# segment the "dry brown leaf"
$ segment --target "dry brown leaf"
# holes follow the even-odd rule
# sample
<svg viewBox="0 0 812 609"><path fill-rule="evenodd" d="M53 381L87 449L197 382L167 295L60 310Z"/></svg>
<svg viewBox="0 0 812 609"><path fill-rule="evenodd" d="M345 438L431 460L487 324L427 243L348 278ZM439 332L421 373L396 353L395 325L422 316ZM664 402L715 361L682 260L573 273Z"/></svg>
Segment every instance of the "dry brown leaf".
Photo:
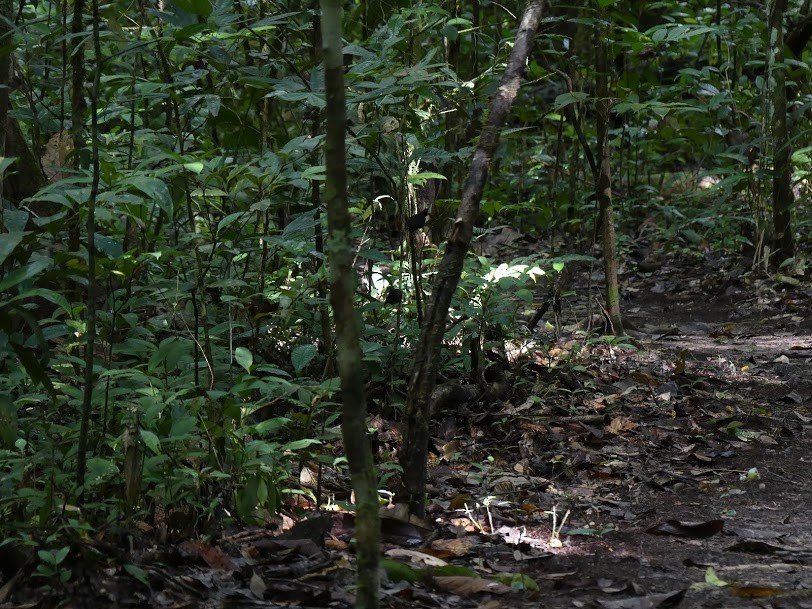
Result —
<svg viewBox="0 0 812 609"><path fill-rule="evenodd" d="M470 538L457 538L455 539L441 539L433 541L431 544L432 549L437 550L450 552L453 556L461 557L467 554L476 544Z"/></svg>
<svg viewBox="0 0 812 609"><path fill-rule="evenodd" d="M629 418L624 416L615 417L605 429L609 432L618 435L626 431L632 430L638 427L638 424L634 422Z"/></svg>
<svg viewBox="0 0 812 609"><path fill-rule="evenodd" d="M511 588L502 584L481 578L468 577L462 576L445 576L434 578L435 584L440 588L448 592L462 596L469 596L474 594L486 592L496 594L506 594L512 591Z"/></svg>
<svg viewBox="0 0 812 609"><path fill-rule="evenodd" d="M261 577L254 571L250 580L249 588L252 594L258 599L264 599L264 593L267 587L265 583Z"/></svg>
<svg viewBox="0 0 812 609"><path fill-rule="evenodd" d="M412 564L436 567L445 566L448 564L446 561L424 552L399 548L395 548L384 552L388 558L397 559L404 558L409 560Z"/></svg>
<svg viewBox="0 0 812 609"><path fill-rule="evenodd" d="M45 147L45 151L41 160L46 175L51 183L57 182L68 175L58 168L70 167L69 158L73 150L73 142L69 131L66 130L61 132L54 134L47 143Z"/></svg>

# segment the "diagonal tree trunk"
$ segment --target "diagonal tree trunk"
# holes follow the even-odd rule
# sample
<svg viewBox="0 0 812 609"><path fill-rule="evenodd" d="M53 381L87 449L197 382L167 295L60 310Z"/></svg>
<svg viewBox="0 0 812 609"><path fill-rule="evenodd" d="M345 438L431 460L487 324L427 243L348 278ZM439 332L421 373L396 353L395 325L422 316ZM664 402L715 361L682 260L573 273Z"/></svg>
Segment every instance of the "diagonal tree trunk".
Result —
<svg viewBox="0 0 812 609"><path fill-rule="evenodd" d="M449 306L458 284L473 232L474 221L478 213L483 189L487 179L490 162L500 136L500 131L507 118L519 88L521 76L537 30L542 10L542 0L531 0L526 6L506 70L497 92L492 100L488 121L483 130L475 152L454 225L433 284L432 294L410 375L406 412L406 425L401 462L404 471L403 478L411 512L422 517L425 509L424 503L429 422L430 418L429 399L435 384L440 362L441 346L447 323Z"/></svg>

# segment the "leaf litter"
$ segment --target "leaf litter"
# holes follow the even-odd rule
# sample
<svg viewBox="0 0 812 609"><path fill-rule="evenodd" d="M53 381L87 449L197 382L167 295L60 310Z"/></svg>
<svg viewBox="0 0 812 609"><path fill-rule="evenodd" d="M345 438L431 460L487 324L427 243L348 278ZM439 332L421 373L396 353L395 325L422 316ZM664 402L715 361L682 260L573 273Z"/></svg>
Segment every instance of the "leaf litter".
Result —
<svg viewBox="0 0 812 609"><path fill-rule="evenodd" d="M415 520L395 503L383 507L382 606L387 607L578 607L637 608L691 606L750 607L754 599L783 606L812 606L812 492L809 441L812 389L812 321L807 314L810 290L802 285L720 271L725 265L705 253L704 264L664 257L656 273L628 271L624 279L629 300L624 303L637 347L598 340L587 343L575 324L533 333L512 361L513 392L503 400L445 403L436 417L430 458L427 519ZM350 607L354 601L353 514L339 508L293 519L292 505L276 518L276 527L216 532L205 538L160 540L148 524L131 531L100 534L70 551L83 565L84 576L63 596L94 607L103 601L123 607ZM379 453L392 454L401 438L397 423L375 416ZM331 478L333 490L350 495L347 476ZM3 599L1 607L24 606L26 588L18 587L15 605Z"/></svg>

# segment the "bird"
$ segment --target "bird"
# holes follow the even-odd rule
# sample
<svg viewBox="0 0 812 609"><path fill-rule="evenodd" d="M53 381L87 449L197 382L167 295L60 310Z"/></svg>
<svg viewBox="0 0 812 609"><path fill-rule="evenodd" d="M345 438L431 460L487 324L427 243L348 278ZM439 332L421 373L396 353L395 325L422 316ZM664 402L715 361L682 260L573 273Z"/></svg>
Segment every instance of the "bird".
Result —
<svg viewBox="0 0 812 609"><path fill-rule="evenodd" d="M391 286L387 289L385 300L385 304L390 305L394 305L398 304L402 301L403 295L402 291L399 289Z"/></svg>
<svg viewBox="0 0 812 609"><path fill-rule="evenodd" d="M410 232L414 232L421 228L425 226L427 217L429 213L429 208L427 208L406 219L405 223L406 227Z"/></svg>

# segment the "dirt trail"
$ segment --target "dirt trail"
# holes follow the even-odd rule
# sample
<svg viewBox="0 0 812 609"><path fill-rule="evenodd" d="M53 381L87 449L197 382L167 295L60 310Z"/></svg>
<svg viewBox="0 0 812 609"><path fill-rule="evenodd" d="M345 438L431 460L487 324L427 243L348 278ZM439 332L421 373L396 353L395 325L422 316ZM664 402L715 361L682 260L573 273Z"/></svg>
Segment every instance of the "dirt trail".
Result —
<svg viewBox="0 0 812 609"><path fill-rule="evenodd" d="M599 538L569 537L564 552L555 552L528 573L547 583L539 594L546 607L597 606L621 609L663 606L702 607L812 607L812 344L807 314L808 291L776 285L768 280L720 286L709 294L703 289L684 289L685 284L703 285L705 268L684 272L680 287L651 276L633 283L637 297L626 303L639 328L640 351L627 364L630 372L615 384L628 399L612 416L628 415L638 439L629 439L621 452L631 464L602 470L608 478L620 471L629 474L614 485L595 485L589 499L578 506L594 513L600 527L614 524L616 530ZM648 383L653 399L640 400L641 408L635 408L635 392ZM688 523L706 523L698 529L679 526ZM606 513L621 515L611 523ZM605 458L609 443L600 448Z"/></svg>

